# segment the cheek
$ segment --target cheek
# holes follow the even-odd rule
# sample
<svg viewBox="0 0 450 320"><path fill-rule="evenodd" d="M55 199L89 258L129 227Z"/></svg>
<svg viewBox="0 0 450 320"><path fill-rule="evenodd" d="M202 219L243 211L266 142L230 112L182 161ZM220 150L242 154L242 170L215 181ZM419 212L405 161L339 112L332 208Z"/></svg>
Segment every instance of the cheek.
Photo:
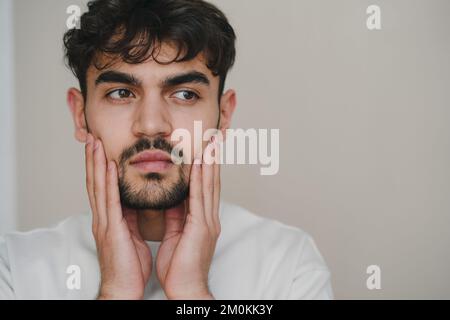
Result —
<svg viewBox="0 0 450 320"><path fill-rule="evenodd" d="M129 137L130 133L130 130L128 126L126 126L124 121L97 121L95 128L92 128L93 134L102 141L104 147L105 153L107 160L113 160L118 163L121 155L123 151L131 146L130 141L133 140Z"/></svg>
<svg viewBox="0 0 450 320"><path fill-rule="evenodd" d="M123 149L123 148L119 147L123 144L119 144L117 141L108 139L104 139L103 142L104 147L105 151L106 159L109 161L113 160L114 161L118 164L119 164L120 156Z"/></svg>
<svg viewBox="0 0 450 320"><path fill-rule="evenodd" d="M187 130L189 133L189 143L183 142L182 146L184 150L189 149L190 151L185 158L189 158L191 164L195 156L196 152L200 152L200 147L204 151L209 141L204 141L205 133L208 129L217 129L218 119L219 114L218 109L214 112L210 106L208 109L205 109L200 112L196 111L189 114L183 114L183 116L177 117L173 117L173 126L174 130L179 129ZM171 143L177 145L177 141ZM184 131L182 135L184 138Z"/></svg>

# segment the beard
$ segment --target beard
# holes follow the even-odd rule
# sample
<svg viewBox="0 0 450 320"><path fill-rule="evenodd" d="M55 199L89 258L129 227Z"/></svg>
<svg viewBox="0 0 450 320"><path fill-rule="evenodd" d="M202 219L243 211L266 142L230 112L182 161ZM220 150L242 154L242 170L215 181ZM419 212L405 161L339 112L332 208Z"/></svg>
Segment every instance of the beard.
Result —
<svg viewBox="0 0 450 320"><path fill-rule="evenodd" d="M136 210L166 210L177 206L183 202L188 196L189 192L189 185L182 164L176 166L177 171L174 179L163 175L159 173L149 173L143 176L144 184L138 187L126 180L126 160L132 157L132 156L145 150L158 149L170 153L172 152L172 146L162 138L158 138L153 141L143 139L139 140L135 146L123 152L119 162L120 166L118 183L119 187L119 192L122 205L128 208ZM182 150L180 154L182 157Z"/></svg>

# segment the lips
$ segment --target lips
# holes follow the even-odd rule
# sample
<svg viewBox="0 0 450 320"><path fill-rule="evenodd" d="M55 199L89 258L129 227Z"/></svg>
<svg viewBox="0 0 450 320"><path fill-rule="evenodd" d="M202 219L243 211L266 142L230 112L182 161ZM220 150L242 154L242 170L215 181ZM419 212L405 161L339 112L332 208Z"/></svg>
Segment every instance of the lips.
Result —
<svg viewBox="0 0 450 320"><path fill-rule="evenodd" d="M158 151L146 151L139 154L130 161L130 164L139 170L147 173L150 172L160 172L165 170L169 168L173 164L170 156L164 152Z"/></svg>
<svg viewBox="0 0 450 320"><path fill-rule="evenodd" d="M144 162L162 161L166 161L171 162L171 157L165 153L160 151L146 151L139 154L130 161L130 164L134 164Z"/></svg>

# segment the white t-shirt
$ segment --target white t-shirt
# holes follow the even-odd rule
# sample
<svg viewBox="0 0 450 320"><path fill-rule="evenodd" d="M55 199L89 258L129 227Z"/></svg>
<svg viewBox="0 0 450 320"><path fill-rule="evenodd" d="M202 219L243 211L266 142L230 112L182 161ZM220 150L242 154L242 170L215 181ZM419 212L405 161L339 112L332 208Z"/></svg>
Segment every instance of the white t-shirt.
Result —
<svg viewBox="0 0 450 320"><path fill-rule="evenodd" d="M277 221L256 215L238 206L222 201L220 207L221 232L216 247L209 274L209 288L215 299L234 299L238 300L255 299L333 299L329 271L311 236L300 229ZM91 230L91 214L72 216L52 228L38 229L27 232L13 232L0 237L0 299L93 299L97 297L100 281L100 275L95 243ZM152 253L153 271L145 291L145 299L167 299L156 277L155 265L156 255L160 242L156 241L147 241ZM74 277L79 278L79 289L76 281Z"/></svg>

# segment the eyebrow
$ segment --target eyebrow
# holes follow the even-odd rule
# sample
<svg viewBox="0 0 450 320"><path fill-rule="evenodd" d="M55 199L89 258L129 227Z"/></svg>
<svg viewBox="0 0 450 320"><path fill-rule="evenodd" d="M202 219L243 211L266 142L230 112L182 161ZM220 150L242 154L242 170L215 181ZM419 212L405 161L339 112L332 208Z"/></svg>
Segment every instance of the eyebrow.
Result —
<svg viewBox="0 0 450 320"><path fill-rule="evenodd" d="M191 71L189 72L168 77L161 83L161 87L168 88L177 86L188 83L198 83L203 84L209 86L210 82L207 76L203 73L196 71ZM141 86L142 82L133 75L117 71L105 71L98 76L95 82L96 86L102 83L121 83L134 86Z"/></svg>
<svg viewBox="0 0 450 320"><path fill-rule="evenodd" d="M164 87L173 87L188 83L199 83L208 86L210 85L210 82L207 76L203 73L196 71L191 71L186 73L177 75L171 76L167 78L163 81L161 86Z"/></svg>
<svg viewBox="0 0 450 320"><path fill-rule="evenodd" d="M121 83L134 86L139 86L141 85L141 81L134 77L133 75L117 71L108 71L101 73L98 77L95 82L96 86L102 83Z"/></svg>

